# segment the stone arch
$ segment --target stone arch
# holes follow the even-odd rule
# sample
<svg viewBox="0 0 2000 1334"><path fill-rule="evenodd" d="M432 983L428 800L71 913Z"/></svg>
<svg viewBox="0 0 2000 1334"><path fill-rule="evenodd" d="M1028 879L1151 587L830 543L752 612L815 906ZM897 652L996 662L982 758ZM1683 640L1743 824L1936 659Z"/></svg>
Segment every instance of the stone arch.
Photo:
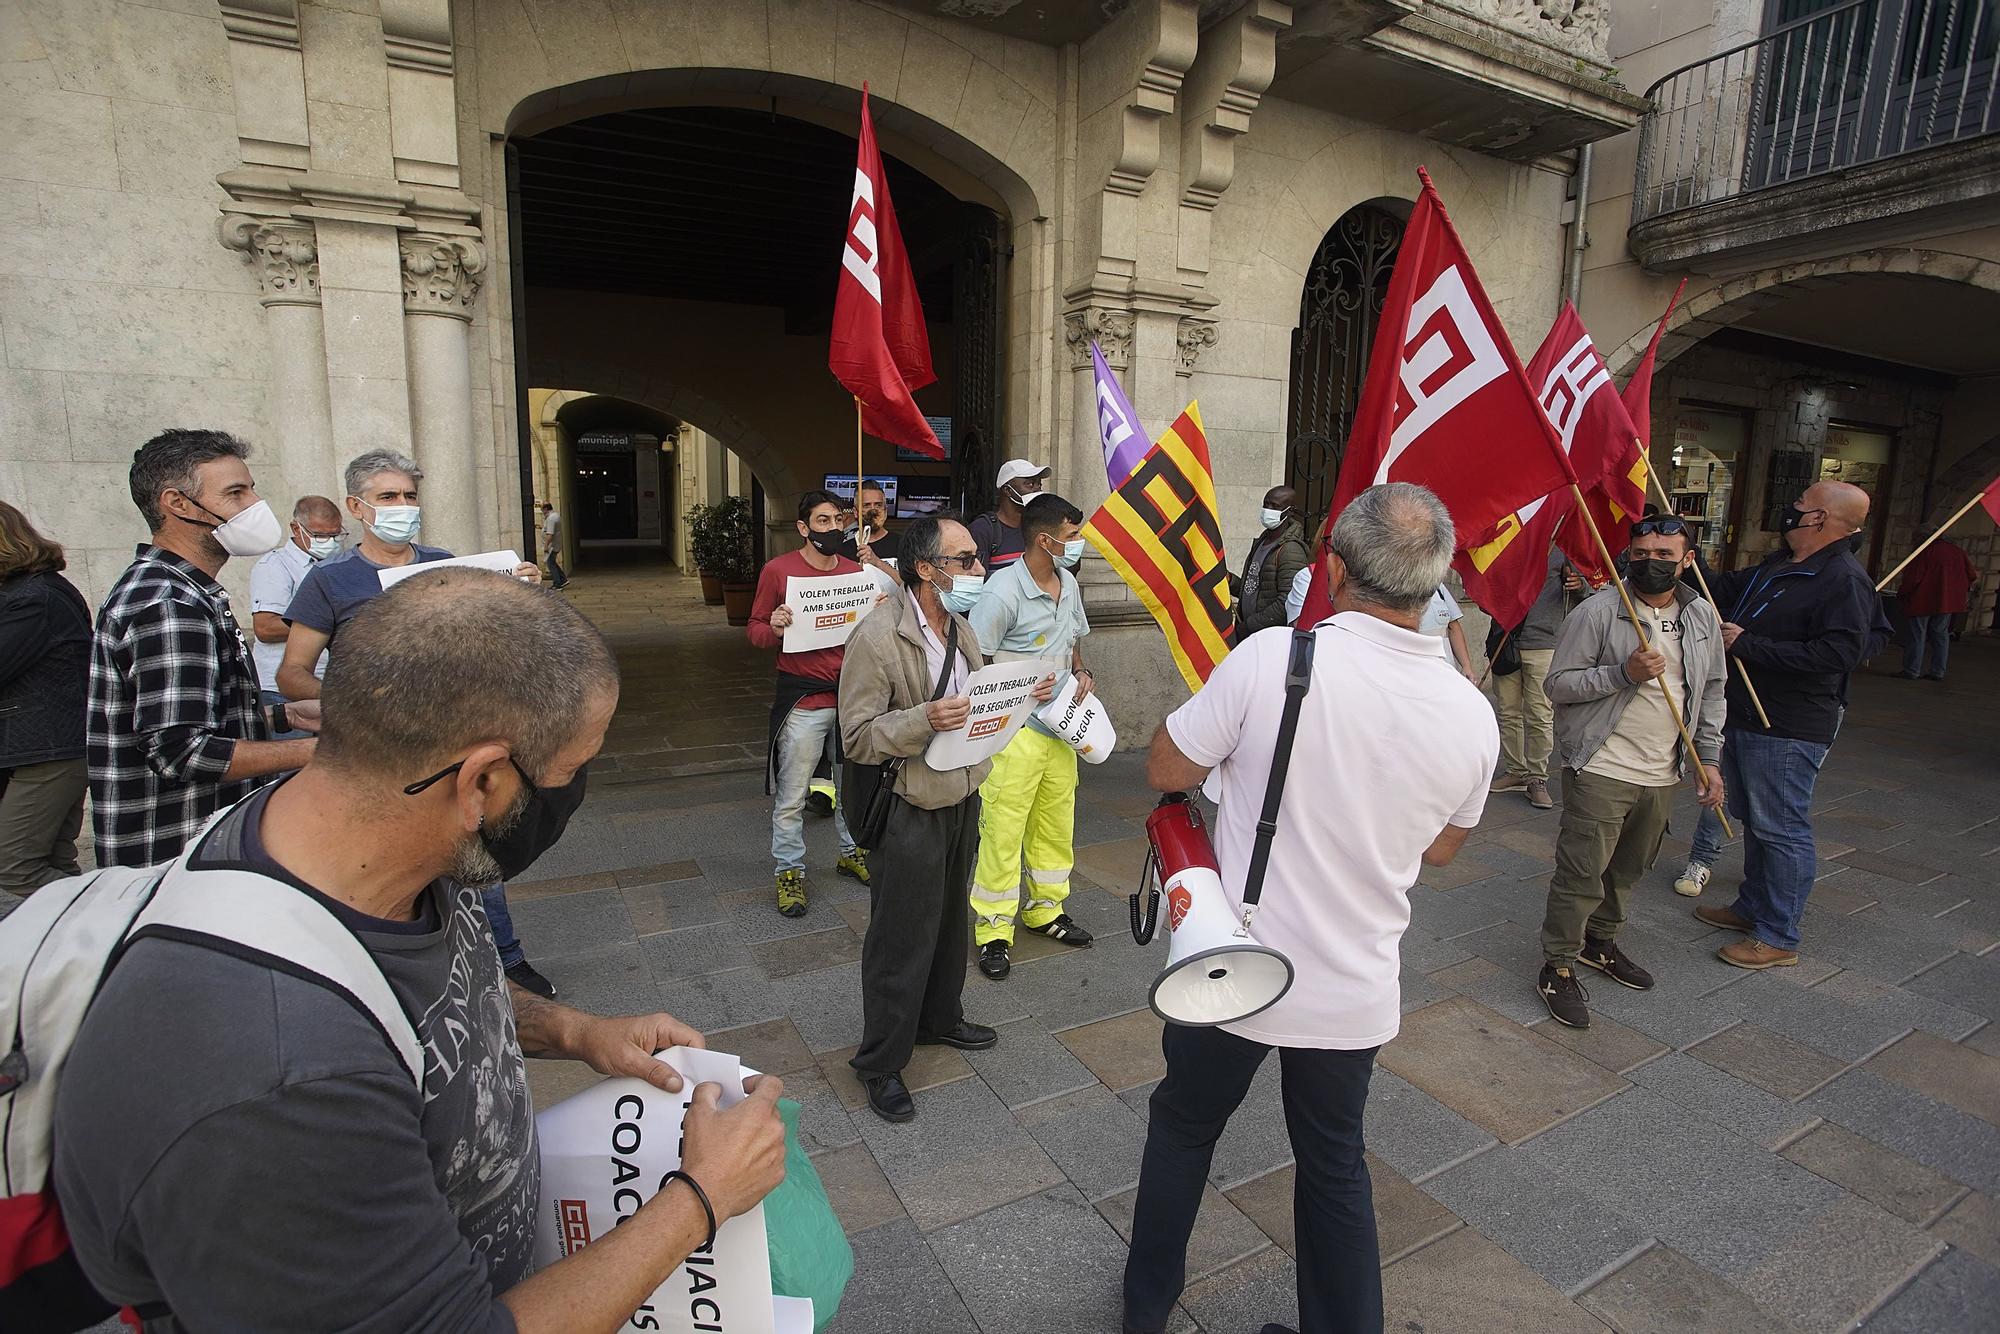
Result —
<svg viewBox="0 0 2000 1334"><path fill-rule="evenodd" d="M1899 274L1941 282L1960 282L2000 294L2000 262L1948 252L1914 248L1882 248L1817 260L1774 266L1726 279L1685 299L1674 310L1661 341L1657 364L1667 365L1711 335L1740 322L1744 317L1784 299L1785 290L1835 281L1854 274ZM1606 358L1613 372L1623 377L1635 368L1654 330L1650 323L1637 331Z"/></svg>

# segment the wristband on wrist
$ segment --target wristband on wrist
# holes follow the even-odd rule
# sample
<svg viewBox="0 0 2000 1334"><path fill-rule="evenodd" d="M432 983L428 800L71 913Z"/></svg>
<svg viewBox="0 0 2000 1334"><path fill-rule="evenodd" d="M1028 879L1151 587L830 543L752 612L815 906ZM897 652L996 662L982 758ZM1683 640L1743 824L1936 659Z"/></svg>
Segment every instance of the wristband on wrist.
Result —
<svg viewBox="0 0 2000 1334"><path fill-rule="evenodd" d="M271 706L270 721L274 734L280 734L292 730L290 727L286 704L281 702Z"/></svg>
<svg viewBox="0 0 2000 1334"><path fill-rule="evenodd" d="M708 1227L707 1239L698 1249L704 1251L712 1249L717 1234L718 1224L715 1212L704 1190L691 1175L684 1171L677 1169L666 1174L662 1179L662 1184L676 1180L684 1182L692 1191L706 1216Z"/></svg>

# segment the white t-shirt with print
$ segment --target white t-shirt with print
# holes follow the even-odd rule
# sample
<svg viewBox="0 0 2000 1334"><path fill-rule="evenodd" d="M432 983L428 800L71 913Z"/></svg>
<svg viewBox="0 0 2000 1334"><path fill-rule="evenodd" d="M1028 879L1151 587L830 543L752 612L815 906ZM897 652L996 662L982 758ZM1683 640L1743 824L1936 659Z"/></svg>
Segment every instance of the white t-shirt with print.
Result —
<svg viewBox="0 0 2000 1334"><path fill-rule="evenodd" d="M1585 765L1583 771L1646 787L1670 787L1678 784L1679 732L1658 684L1647 682L1630 698L1609 736ZM1665 678L1677 706L1685 707L1682 662L1682 619L1678 603L1658 609L1635 597L1634 604L1642 616L1648 643L1666 658Z"/></svg>
<svg viewBox="0 0 2000 1334"><path fill-rule="evenodd" d="M1399 941L1411 918L1407 891L1417 880L1422 855L1448 824L1470 829L1480 818L1498 753L1498 728L1491 705L1461 674L1437 671L1434 640L1361 611L1340 612L1317 628L1312 686L1304 702L1253 937L1291 959L1296 979L1288 995L1259 1015L1224 1027L1233 1034L1273 1046L1363 1050L1387 1042L1400 1027ZM1220 800L1214 836L1223 885L1237 913L1282 715L1291 631L1278 627L1252 635L1223 660L1197 695L1166 719L1173 741L1191 761L1214 769L1208 787Z"/></svg>

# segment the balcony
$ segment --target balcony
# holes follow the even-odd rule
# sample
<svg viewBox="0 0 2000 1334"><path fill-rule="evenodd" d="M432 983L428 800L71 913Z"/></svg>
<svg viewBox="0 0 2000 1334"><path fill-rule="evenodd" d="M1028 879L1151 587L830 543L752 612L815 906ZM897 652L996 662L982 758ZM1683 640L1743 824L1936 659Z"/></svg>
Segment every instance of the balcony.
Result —
<svg viewBox="0 0 2000 1334"><path fill-rule="evenodd" d="M1989 217L2000 195L2000 118L1995 69L2000 27L1992 0L1852 0L1670 73L1647 90L1654 107L1641 121L1630 246L1643 265L1654 270L1723 271L1950 231Z"/></svg>

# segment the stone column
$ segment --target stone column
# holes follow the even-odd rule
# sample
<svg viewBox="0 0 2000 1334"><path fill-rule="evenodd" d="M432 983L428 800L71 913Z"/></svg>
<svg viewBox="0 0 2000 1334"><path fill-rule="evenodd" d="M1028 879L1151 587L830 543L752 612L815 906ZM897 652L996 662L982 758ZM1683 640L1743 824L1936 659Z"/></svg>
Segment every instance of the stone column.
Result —
<svg viewBox="0 0 2000 1334"><path fill-rule="evenodd" d="M257 272L272 360L267 419L276 439L271 444L295 496L266 495L283 517L296 495L323 494L339 503L342 487L333 435L315 232L311 223L226 213L220 220L220 239L226 247L242 251L246 262Z"/></svg>
<svg viewBox="0 0 2000 1334"><path fill-rule="evenodd" d="M404 322L413 448L426 474L422 489L425 540L465 555L481 550L477 461L474 447L469 332L471 313L487 258L481 242L469 236L406 232L399 236L403 280Z"/></svg>

